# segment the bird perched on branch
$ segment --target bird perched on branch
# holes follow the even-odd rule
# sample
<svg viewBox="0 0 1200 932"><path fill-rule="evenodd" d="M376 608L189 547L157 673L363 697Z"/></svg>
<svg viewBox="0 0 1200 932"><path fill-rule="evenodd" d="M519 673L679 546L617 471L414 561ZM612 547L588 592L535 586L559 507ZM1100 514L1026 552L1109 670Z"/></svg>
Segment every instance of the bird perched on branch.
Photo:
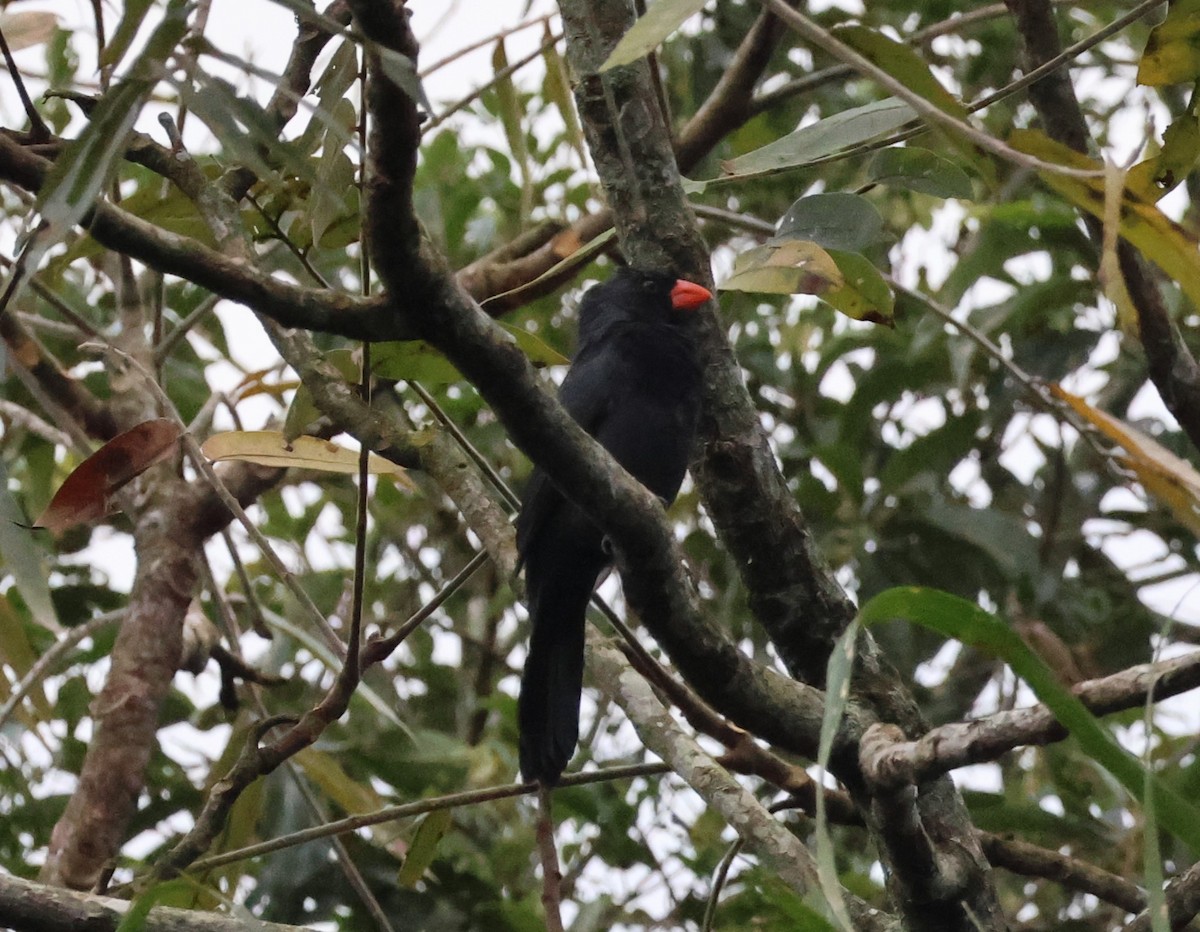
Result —
<svg viewBox="0 0 1200 932"><path fill-rule="evenodd" d="M706 288L666 273L621 268L606 282L587 291L581 302L577 351L559 392L560 403L581 427L598 440L629 473L668 504L675 497L685 474L700 407L701 375L693 340L692 311L713 297ZM583 670L585 609L600 576L611 562L601 530L555 487L543 471L534 468L516 525L518 553L525 568L527 598L532 630L519 698L520 766L523 777L551 786L557 783L576 746Z"/></svg>

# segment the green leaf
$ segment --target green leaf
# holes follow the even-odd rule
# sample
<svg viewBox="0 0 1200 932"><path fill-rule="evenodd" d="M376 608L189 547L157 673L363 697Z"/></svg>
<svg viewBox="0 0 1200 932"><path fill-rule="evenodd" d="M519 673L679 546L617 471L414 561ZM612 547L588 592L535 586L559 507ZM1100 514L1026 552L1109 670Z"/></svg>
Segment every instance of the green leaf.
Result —
<svg viewBox="0 0 1200 932"><path fill-rule="evenodd" d="M518 346L536 367L542 367L568 364L570 360L536 335L516 325L502 323L499 325L513 336Z"/></svg>
<svg viewBox="0 0 1200 932"><path fill-rule="evenodd" d="M861 25L839 26L833 30L833 35L850 46L901 82L911 91L917 94L947 113L963 119L967 118L967 111L963 104L941 84L933 74L928 65L910 45L894 40L881 33Z"/></svg>
<svg viewBox="0 0 1200 932"><path fill-rule="evenodd" d="M308 428L320 417L321 413L307 387L303 383L296 389L286 415L282 434L290 440L308 432ZM324 360L336 368L347 383L352 384L359 382L361 363L361 355L357 349L342 348L330 351L324 354Z"/></svg>
<svg viewBox="0 0 1200 932"><path fill-rule="evenodd" d="M55 162L39 194L36 209L45 223L44 240L55 241L87 213L115 171L124 152L128 134L150 89L149 82L128 79L105 95L92 114L88 124L77 138L69 143ZM36 261L30 260L31 266L36 266Z"/></svg>
<svg viewBox="0 0 1200 932"><path fill-rule="evenodd" d="M391 380L413 380L428 384L444 384L460 381L461 375L449 360L439 351L423 340L377 343L372 349L372 371L374 375Z"/></svg>
<svg viewBox="0 0 1200 932"><path fill-rule="evenodd" d="M502 38L496 43L493 53L492 62L494 81L499 106L498 110L510 150L524 171L528 169L529 155L523 128L524 113L518 93L510 74L505 73L509 65L504 42Z"/></svg>
<svg viewBox="0 0 1200 932"><path fill-rule="evenodd" d="M631 63L650 53L689 18L704 7L706 0L654 0L643 16L636 21L618 43L600 68L600 72Z"/></svg>
<svg viewBox="0 0 1200 932"><path fill-rule="evenodd" d="M937 108L963 122L968 121L968 112L963 103L940 83L926 63L912 46L860 25L836 27L834 35L856 50ZM990 159L976 150L975 144L952 129L932 123L930 128L939 136L943 137L970 162L985 179L994 180L995 171Z"/></svg>
<svg viewBox="0 0 1200 932"><path fill-rule="evenodd" d="M550 43L552 32L548 21L543 28L543 60L546 72L542 87L542 96L557 109L565 127L567 136L579 157L582 164L588 164L585 138L575 108L573 95L571 91L567 65L556 45Z"/></svg>
<svg viewBox="0 0 1200 932"><path fill-rule="evenodd" d="M949 535L985 553L1006 577L1015 582L1031 577L1037 572L1039 559L1038 541L1030 535L1023 517L990 508L976 508L937 497L922 512L921 519Z"/></svg>
<svg viewBox="0 0 1200 932"><path fill-rule="evenodd" d="M61 633L63 629L57 617L51 597L43 550L28 527L29 522L8 490L8 478L4 463L0 461L0 560L6 572L12 575L17 589L25 603L34 622L52 632Z"/></svg>
<svg viewBox="0 0 1200 932"><path fill-rule="evenodd" d="M853 621L834 645L827 664L826 699L819 740L817 766L827 771L833 743L850 697L850 684L854 664L855 648L860 630L859 621ZM845 932L853 932L854 928L843 897L836 864L834 848L829 833L824 801L823 782L818 782L816 801L816 857L818 877L822 891L835 919Z"/></svg>
<svg viewBox="0 0 1200 932"><path fill-rule="evenodd" d="M883 220L878 210L864 197L848 193L834 192L802 197L793 203L778 223L776 236L768 242L773 246L790 239L812 241L824 248L856 252L878 243L882 236Z"/></svg>
<svg viewBox="0 0 1200 932"><path fill-rule="evenodd" d="M419 824L411 845L399 872L398 879L400 886L410 888L415 887L435 858L440 841L452 824L453 818L453 810L448 808L436 810L427 814Z"/></svg>
<svg viewBox="0 0 1200 932"><path fill-rule="evenodd" d="M718 287L723 291L739 291L774 294L807 294L822 295L844 284L840 271L831 256L816 243L795 239L785 239L777 245L770 244L749 249L734 259L733 275Z"/></svg>
<svg viewBox="0 0 1200 932"><path fill-rule="evenodd" d="M883 100L849 110L799 129L767 145L731 160L722 163L723 177L740 177L800 167L896 131L917 117L915 111L907 104L895 98Z"/></svg>
<svg viewBox="0 0 1200 932"><path fill-rule="evenodd" d="M879 184L901 187L942 198L972 199L973 193L970 180L965 172L953 163L931 151L916 147L907 146L886 148L875 155L868 170L868 179Z"/></svg>
<svg viewBox="0 0 1200 932"><path fill-rule="evenodd" d="M835 262L843 280L842 285L821 293L820 298L843 314L853 319L867 321L892 327L894 319L894 297L890 287L880 271L864 256L858 253L832 249L827 252Z"/></svg>
<svg viewBox="0 0 1200 932"><path fill-rule="evenodd" d="M368 46L378 57L381 69L386 77L427 113L431 113L433 109L426 95L414 62L407 56L388 48L373 43Z"/></svg>
<svg viewBox="0 0 1200 932"><path fill-rule="evenodd" d="M1146 86L1162 86L1195 81L1200 75L1200 0L1177 0L1169 5L1166 18L1151 31L1137 71L1137 83Z"/></svg>
<svg viewBox="0 0 1200 932"><path fill-rule="evenodd" d="M309 218L313 245L325 246L323 239L331 227L351 213L351 192L356 188L356 167L344 150L340 138L341 132L326 132L322 145L322 153L317 164L317 175L309 205ZM355 106L348 100L341 100L335 106L333 117L340 129L351 129L356 119ZM357 206L357 196L353 200Z"/></svg>
<svg viewBox="0 0 1200 932"><path fill-rule="evenodd" d="M141 932L145 927L151 910L165 901L177 902L181 897L194 895L196 887L195 881L184 878L178 878L157 884L135 898L114 932Z"/></svg>
<svg viewBox="0 0 1200 932"><path fill-rule="evenodd" d="M26 675L37 660L37 653L29 639L21 618L8 600L0 594L0 659L20 677ZM30 691L27 698L33 703L41 720L50 722L55 714L55 709L48 701L39 682ZM0 695L7 697L10 693L8 682L0 682Z"/></svg>
<svg viewBox="0 0 1200 932"><path fill-rule="evenodd" d="M280 138L278 126L257 102L239 94L234 86L227 81L202 71L196 73L193 79L175 83L178 92L191 111L206 124L227 151L228 156L252 169L262 179L277 179L280 166L309 183L316 183L316 174L313 165L292 142Z"/></svg>
<svg viewBox="0 0 1200 932"><path fill-rule="evenodd" d="M99 64L101 68L114 67L121 61L143 23L147 12L153 4L153 0L128 0L123 6L121 18L117 28L99 56Z"/></svg>
<svg viewBox="0 0 1200 932"><path fill-rule="evenodd" d="M178 187L170 186L164 194L160 178L154 178L129 196L122 199L121 209L164 230L194 239L208 246L216 246L211 230L191 200ZM102 255L106 250L88 233L78 238L67 250L51 259L47 264L48 273L58 274L69 265L79 259Z"/></svg>
<svg viewBox="0 0 1200 932"><path fill-rule="evenodd" d="M1200 853L1200 812L1112 738L1106 729L1009 626L971 602L938 590L915 587L898 587L881 592L860 608L858 619L865 626L900 618L988 652L1004 660L1079 743L1083 750L1117 779L1133 797L1155 806L1163 828L1191 848L1193 855Z"/></svg>

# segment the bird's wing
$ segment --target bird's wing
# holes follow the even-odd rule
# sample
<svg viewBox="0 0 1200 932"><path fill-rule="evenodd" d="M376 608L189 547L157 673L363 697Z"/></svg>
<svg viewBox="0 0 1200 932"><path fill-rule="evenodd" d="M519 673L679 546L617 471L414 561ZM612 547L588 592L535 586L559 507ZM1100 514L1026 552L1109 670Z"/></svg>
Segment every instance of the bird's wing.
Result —
<svg viewBox="0 0 1200 932"><path fill-rule="evenodd" d="M585 347L576 357L559 390L559 401L578 424L592 436L599 434L610 407L610 399L614 384L619 384L620 356L602 346ZM521 510L516 523L518 553L522 561L544 522L557 512L564 498L540 468L535 467L525 488Z"/></svg>

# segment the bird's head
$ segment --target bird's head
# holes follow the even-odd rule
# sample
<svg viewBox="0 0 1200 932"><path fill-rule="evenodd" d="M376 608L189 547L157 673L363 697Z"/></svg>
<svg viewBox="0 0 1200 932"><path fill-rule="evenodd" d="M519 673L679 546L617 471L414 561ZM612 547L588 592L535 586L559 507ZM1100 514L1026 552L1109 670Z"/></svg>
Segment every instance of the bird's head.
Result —
<svg viewBox="0 0 1200 932"><path fill-rule="evenodd" d="M707 288L671 273L621 266L607 281L589 290L583 297L580 310L580 338L597 335L609 326L624 321L655 323L682 324L692 318L692 312L714 297Z"/></svg>

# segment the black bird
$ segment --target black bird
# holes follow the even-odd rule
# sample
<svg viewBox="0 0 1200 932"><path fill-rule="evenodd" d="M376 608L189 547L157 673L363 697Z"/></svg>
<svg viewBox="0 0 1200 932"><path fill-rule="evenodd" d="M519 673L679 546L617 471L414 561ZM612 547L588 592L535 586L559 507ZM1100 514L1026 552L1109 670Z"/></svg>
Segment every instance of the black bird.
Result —
<svg viewBox="0 0 1200 932"><path fill-rule="evenodd" d="M713 297L706 288L667 273L621 268L605 283L588 290L581 301L578 348L558 395L567 412L631 474L665 502L673 501L685 474L700 407L701 370L695 352L690 312ZM523 777L551 786L557 783L576 746L584 659L584 612L600 576L611 562L600 529L557 489L540 469L533 469L516 524L519 557L525 568L527 601L532 631L519 698L520 766Z"/></svg>

